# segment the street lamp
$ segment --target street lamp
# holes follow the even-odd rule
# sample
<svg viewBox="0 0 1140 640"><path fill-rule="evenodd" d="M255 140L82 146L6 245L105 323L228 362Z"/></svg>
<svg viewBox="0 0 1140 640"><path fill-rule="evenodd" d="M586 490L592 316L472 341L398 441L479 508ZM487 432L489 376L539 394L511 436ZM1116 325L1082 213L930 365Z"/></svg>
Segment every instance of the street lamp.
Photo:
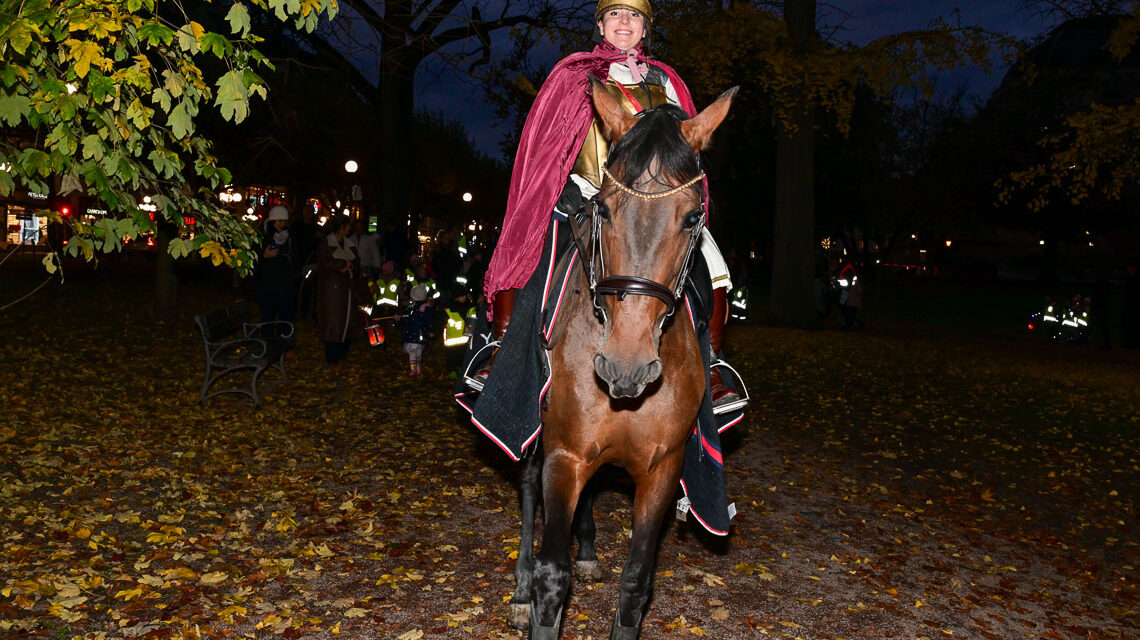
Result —
<svg viewBox="0 0 1140 640"><path fill-rule="evenodd" d="M462 194L462 200L465 202L471 202L473 198L472 194L470 192L466 192Z"/></svg>
<svg viewBox="0 0 1140 640"><path fill-rule="evenodd" d="M346 172L351 174L356 173L359 167L357 162L353 160L348 160L344 166Z"/></svg>

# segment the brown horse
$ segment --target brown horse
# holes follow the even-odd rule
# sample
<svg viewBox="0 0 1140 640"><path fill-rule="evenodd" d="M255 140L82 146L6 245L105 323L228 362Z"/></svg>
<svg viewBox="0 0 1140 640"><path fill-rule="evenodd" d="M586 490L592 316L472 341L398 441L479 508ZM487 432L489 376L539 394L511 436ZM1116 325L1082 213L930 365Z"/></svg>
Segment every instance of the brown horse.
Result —
<svg viewBox="0 0 1140 640"><path fill-rule="evenodd" d="M517 588L511 603L512 624L528 627L531 640L556 639L570 583L571 530L579 537L578 571L597 574L590 500L582 495L585 483L606 463L623 467L636 483L630 556L621 577L619 602L610 639L635 640L650 596L660 529L678 488L686 446L705 394L705 371L694 326L680 299L705 217L703 176L697 156L727 114L735 89L726 92L704 111L687 121L676 107L663 107L632 116L595 81L592 100L612 146L605 183L590 205L589 219L574 226L582 261L575 268L580 285L570 287L563 302L564 323L550 355L551 379L539 453L531 457L524 472L521 495L523 526L516 572ZM544 507L543 543L536 558L533 553L533 523L540 480Z"/></svg>

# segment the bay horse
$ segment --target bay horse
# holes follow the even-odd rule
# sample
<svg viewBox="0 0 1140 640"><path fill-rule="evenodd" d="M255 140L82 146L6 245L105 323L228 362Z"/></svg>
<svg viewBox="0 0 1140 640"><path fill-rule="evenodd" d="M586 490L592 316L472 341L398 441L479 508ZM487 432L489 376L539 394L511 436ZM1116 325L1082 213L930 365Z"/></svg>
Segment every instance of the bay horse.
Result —
<svg viewBox="0 0 1140 640"><path fill-rule="evenodd" d="M549 354L551 378L538 453L528 458L521 485L522 532L516 570L517 587L511 602L511 624L529 630L530 640L556 640L570 584L571 531L579 538L578 571L600 578L593 542L592 500L583 494L584 485L605 463L623 467L636 483L630 555L621 577L619 601L610 640L636 640L651 592L660 532L679 485L687 441L693 431L706 390L706 374L692 318L674 311L687 308L681 297L705 218L705 183L698 156L728 112L736 87L726 92L697 116L686 120L683 110L667 105L632 116L593 78L593 105L612 147L600 193L590 201L588 220L572 225L581 257L572 277L581 279L565 293L559 337ZM543 541L537 557L533 551L533 527L540 482L544 507Z"/></svg>

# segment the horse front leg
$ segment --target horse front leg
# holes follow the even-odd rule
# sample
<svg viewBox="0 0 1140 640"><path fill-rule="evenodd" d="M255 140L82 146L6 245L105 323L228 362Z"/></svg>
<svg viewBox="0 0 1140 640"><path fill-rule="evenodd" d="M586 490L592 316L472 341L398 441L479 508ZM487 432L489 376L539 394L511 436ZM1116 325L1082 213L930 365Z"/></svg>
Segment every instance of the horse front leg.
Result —
<svg viewBox="0 0 1140 640"><path fill-rule="evenodd" d="M596 530L593 514L594 491L587 488L582 492L574 518L573 525L574 535L578 542L578 549L575 560L576 575L581 579L597 581L602 578L602 574L596 554L595 541Z"/></svg>
<svg viewBox="0 0 1140 640"><path fill-rule="evenodd" d="M610 636L611 640L636 640L639 635L641 623L652 589L658 544L664 517L669 510L675 493L685 450L681 449L678 453L663 461L645 477L636 478L637 488L635 496L633 529L629 557L621 578L619 602Z"/></svg>
<svg viewBox="0 0 1140 640"><path fill-rule="evenodd" d="M533 596L531 602L529 633L530 640L554 640L558 638L562 614L570 583L570 550L572 521L581 491L587 479L583 464L565 451L548 452L542 472L544 515L543 542L533 570Z"/></svg>
<svg viewBox="0 0 1140 640"><path fill-rule="evenodd" d="M525 630L529 621L535 560L534 553L534 526L542 466L542 453L541 448L535 454L527 458L521 475L520 491L521 530L519 548L515 569L516 589L509 603L509 625L516 629Z"/></svg>

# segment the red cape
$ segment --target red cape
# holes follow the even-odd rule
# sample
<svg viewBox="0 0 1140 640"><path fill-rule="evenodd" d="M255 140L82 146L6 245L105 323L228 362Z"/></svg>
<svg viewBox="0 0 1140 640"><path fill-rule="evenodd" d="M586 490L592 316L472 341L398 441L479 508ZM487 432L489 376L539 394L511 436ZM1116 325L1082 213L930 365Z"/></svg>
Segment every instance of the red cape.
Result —
<svg viewBox="0 0 1140 640"><path fill-rule="evenodd" d="M548 221L576 160L594 117L594 112L590 91L590 74L604 81L613 62L625 62L626 55L607 42L602 40L592 51L573 54L557 63L540 90L525 122L515 159L502 231L485 276L484 291L489 309L496 293L505 289L523 287L539 261ZM674 69L662 63L645 58L639 44L638 59L654 65L666 73L677 94L681 106L691 117L697 114L689 90Z"/></svg>

